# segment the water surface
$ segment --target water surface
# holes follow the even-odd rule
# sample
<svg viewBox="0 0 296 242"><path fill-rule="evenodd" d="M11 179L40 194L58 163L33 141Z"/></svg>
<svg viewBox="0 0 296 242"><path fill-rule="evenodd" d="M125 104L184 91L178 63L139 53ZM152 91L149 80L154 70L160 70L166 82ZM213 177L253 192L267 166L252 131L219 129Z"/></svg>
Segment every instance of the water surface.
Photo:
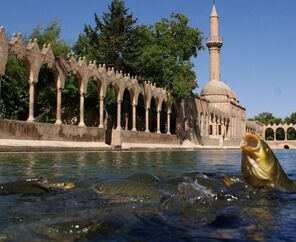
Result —
<svg viewBox="0 0 296 242"><path fill-rule="evenodd" d="M296 224L296 194L250 189L239 183L231 187L224 187L223 180L224 175L240 177L240 150L206 150L204 151L132 152L67 152L45 153L0 153L0 183L12 182L32 178L44 179L52 181L74 181L77 187L70 190L53 190L43 195L17 194L0 195L0 240L7 241L171 241L216 241L220 240L267 241L294 240ZM296 180L296 150L277 150L275 152L287 174Z"/></svg>

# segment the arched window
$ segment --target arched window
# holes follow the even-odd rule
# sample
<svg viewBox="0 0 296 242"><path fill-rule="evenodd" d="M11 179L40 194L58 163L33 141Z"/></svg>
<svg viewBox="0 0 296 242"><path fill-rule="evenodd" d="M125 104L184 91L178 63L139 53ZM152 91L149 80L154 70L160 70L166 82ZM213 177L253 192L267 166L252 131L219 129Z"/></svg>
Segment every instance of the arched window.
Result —
<svg viewBox="0 0 296 242"><path fill-rule="evenodd" d="M274 140L274 132L272 128L267 128L265 131L265 140Z"/></svg>
<svg viewBox="0 0 296 242"><path fill-rule="evenodd" d="M285 132L283 128L280 127L276 129L276 140L285 140Z"/></svg>
<svg viewBox="0 0 296 242"><path fill-rule="evenodd" d="M287 130L287 140L295 140L296 138L296 132L294 127L289 127Z"/></svg>

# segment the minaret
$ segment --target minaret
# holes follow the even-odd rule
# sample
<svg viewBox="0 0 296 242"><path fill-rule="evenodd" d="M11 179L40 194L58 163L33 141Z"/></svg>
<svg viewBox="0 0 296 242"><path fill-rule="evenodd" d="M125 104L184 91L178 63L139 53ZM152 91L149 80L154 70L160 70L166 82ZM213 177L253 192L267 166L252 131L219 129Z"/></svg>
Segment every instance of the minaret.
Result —
<svg viewBox="0 0 296 242"><path fill-rule="evenodd" d="M222 47L223 43L223 39L219 34L219 29L218 31L219 23L219 18L217 14L216 8L214 3L210 17L210 35L207 39L207 43L206 43L209 50L209 81L220 81L220 48Z"/></svg>

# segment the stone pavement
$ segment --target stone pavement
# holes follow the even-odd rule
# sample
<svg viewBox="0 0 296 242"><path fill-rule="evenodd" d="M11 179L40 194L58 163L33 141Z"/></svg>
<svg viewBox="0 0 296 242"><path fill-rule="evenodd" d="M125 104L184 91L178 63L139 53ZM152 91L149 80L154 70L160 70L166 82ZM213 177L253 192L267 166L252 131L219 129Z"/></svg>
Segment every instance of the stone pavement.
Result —
<svg viewBox="0 0 296 242"><path fill-rule="evenodd" d="M144 150L149 149L168 150L172 149L177 150L182 150L205 149L236 149L240 147L225 147L209 146L205 146L197 145L188 140L184 141L183 144L159 144L137 143L123 143L120 148L110 146L103 142L80 142L58 141L32 140L3 139L0 139L0 152L23 152L56 151L100 151L123 150Z"/></svg>
<svg viewBox="0 0 296 242"><path fill-rule="evenodd" d="M0 151L14 151L12 152L21 151L55 151L80 150L91 150L89 151L96 150L110 150L113 148L103 142L78 142L60 141L56 141L34 140L28 140L6 139L0 139Z"/></svg>

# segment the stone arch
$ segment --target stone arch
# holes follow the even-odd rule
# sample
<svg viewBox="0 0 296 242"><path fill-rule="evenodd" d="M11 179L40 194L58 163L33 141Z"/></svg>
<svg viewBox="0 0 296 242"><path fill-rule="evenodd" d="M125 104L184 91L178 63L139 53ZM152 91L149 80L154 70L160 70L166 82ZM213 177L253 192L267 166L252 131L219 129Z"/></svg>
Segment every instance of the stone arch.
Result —
<svg viewBox="0 0 296 242"><path fill-rule="evenodd" d="M91 76L90 74L89 67L86 62L86 58L79 58L78 61L74 55L69 55L68 57L68 61L70 68L69 68L71 72L76 78L78 82L79 90L79 98L80 102L79 113L79 122L78 126L82 127L85 126L85 94L87 93L88 81L89 80Z"/></svg>
<svg viewBox="0 0 296 242"><path fill-rule="evenodd" d="M296 140L296 131L294 127L288 127L286 131L286 134L287 140Z"/></svg>
<svg viewBox="0 0 296 242"><path fill-rule="evenodd" d="M85 104L85 95L87 92L89 75L87 73L87 67L84 59L79 58L77 62L75 55L69 55L67 59L64 56L60 57L59 62L60 67L63 71L67 73L64 82L64 87L62 93L63 98L62 107L62 114L63 122L73 125L85 126L84 120L85 112L84 108Z"/></svg>
<svg viewBox="0 0 296 242"><path fill-rule="evenodd" d="M280 127L279 126L276 130L276 140L285 140L285 132L284 128Z"/></svg>
<svg viewBox="0 0 296 242"><path fill-rule="evenodd" d="M136 118L137 122L136 125L136 129L139 131L145 131L145 100L142 92L138 96L137 101L136 114Z"/></svg>
<svg viewBox="0 0 296 242"><path fill-rule="evenodd" d="M152 132L156 132L157 130L157 103L158 105L157 100L154 96L152 97L151 98L150 103L149 120L149 131Z"/></svg>
<svg viewBox="0 0 296 242"><path fill-rule="evenodd" d="M275 134L274 130L270 127L268 128L266 128L265 131L265 140L275 140Z"/></svg>
<svg viewBox="0 0 296 242"><path fill-rule="evenodd" d="M113 83L109 83L106 88L104 99L105 113L104 112L106 126L108 130L117 128L118 122L117 123L118 111L117 112L118 105L118 96L119 90L118 86L114 85L111 84ZM120 100L119 100L120 102L122 101ZM120 105L121 107L121 102Z"/></svg>
<svg viewBox="0 0 296 242"><path fill-rule="evenodd" d="M30 82L30 108L29 121L34 121L34 110L36 105L37 113L37 121L40 121L53 123L56 118L56 111L57 107L56 98L57 87L56 70L53 68L55 64L55 58L52 50L50 44L44 45L41 52L38 44L37 39L33 40L31 38L26 48L27 54L26 52L28 63L29 63L28 67L30 71L29 84ZM45 92L46 88L46 95L40 93ZM49 107L54 107L51 111Z"/></svg>
<svg viewBox="0 0 296 242"><path fill-rule="evenodd" d="M100 90L101 86L99 81L93 78L90 78L87 83L87 90L85 94L85 122L86 126L90 126L97 127L99 126L100 114Z"/></svg>
<svg viewBox="0 0 296 242"><path fill-rule="evenodd" d="M64 83L64 87L61 91L62 100L61 103L61 123L63 123L71 125L78 125L78 124L80 120L80 94L79 87L80 83L77 77L71 73L69 73L66 77Z"/></svg>
<svg viewBox="0 0 296 242"><path fill-rule="evenodd" d="M20 62L21 62L24 67L26 71L27 81L29 91L28 106L28 112L27 121L33 122L34 118L34 84L38 81L38 77L39 69L41 64L40 55L40 51L37 45L37 41L35 40L32 44L32 40L28 45L29 49L33 49L37 52L38 52L39 50L39 55L37 54L38 58L38 60L36 57L35 69L31 68L33 65L34 60L32 56L33 55L30 55L30 59L26 48L22 40L22 36L19 32L18 34L13 34L12 38L9 42L10 46L9 55L13 55ZM36 47L37 48L32 48L32 47Z"/></svg>
<svg viewBox="0 0 296 242"><path fill-rule="evenodd" d="M133 96L133 91L126 88L123 93L123 96L121 106L121 127L126 130L131 130L132 128L132 112Z"/></svg>
<svg viewBox="0 0 296 242"><path fill-rule="evenodd" d="M56 101L57 85L55 75L53 70L45 63L41 66L38 77L38 81L35 85L34 102L34 119L39 122L54 123L56 120L57 103Z"/></svg>
<svg viewBox="0 0 296 242"><path fill-rule="evenodd" d="M94 61L87 63L85 58L78 58L72 54L66 57L62 56L55 57L50 46L51 45L44 45L41 51L36 40L30 40L26 47L22 42L22 38L20 34L15 34L9 42L6 37L3 28L0 28L0 75L4 74L7 61L8 55L13 55L24 64L30 89L29 114L28 121L33 121L34 117L34 87L40 78L40 71L45 66L53 77L51 78L56 85L56 102L50 105L52 107L56 106L56 124L62 124L63 111L67 108L62 109L63 103L61 99L65 95L67 100L67 91L62 92L66 84L74 84L75 93L71 98L71 104L73 104L73 97L80 103L74 103L73 107L78 111L78 115L74 114L75 125L79 120L79 126L85 126L85 123L92 126L97 125L102 128L103 112L103 108L108 86L111 86L112 92L117 106L114 114L118 116L116 127L120 129L122 101L126 100L124 92L128 89L133 110L132 118L135 118L137 112L136 107L140 99L144 101L146 109L145 116L149 120L143 125L147 131L150 119L156 121L153 130L165 132L164 123L171 124L168 119L172 114L173 109L168 101L169 95L165 89L159 88L149 82L139 83L136 77L131 77L119 71L114 71L114 67L106 69L104 64L97 66ZM100 108L100 112L93 111L97 116L89 118L87 107ZM92 85L97 92L93 97L94 101L89 104L87 99L91 94L89 89ZM157 117L149 117L149 108L153 115L153 109L156 109ZM136 122L133 121L133 126L132 130L136 130ZM38 87L35 93L38 99ZM66 120L66 124L74 120ZM68 108L66 102L63 106ZM142 96L139 99L140 92ZM41 85L42 80L38 83ZM174 129L174 125L170 128Z"/></svg>

